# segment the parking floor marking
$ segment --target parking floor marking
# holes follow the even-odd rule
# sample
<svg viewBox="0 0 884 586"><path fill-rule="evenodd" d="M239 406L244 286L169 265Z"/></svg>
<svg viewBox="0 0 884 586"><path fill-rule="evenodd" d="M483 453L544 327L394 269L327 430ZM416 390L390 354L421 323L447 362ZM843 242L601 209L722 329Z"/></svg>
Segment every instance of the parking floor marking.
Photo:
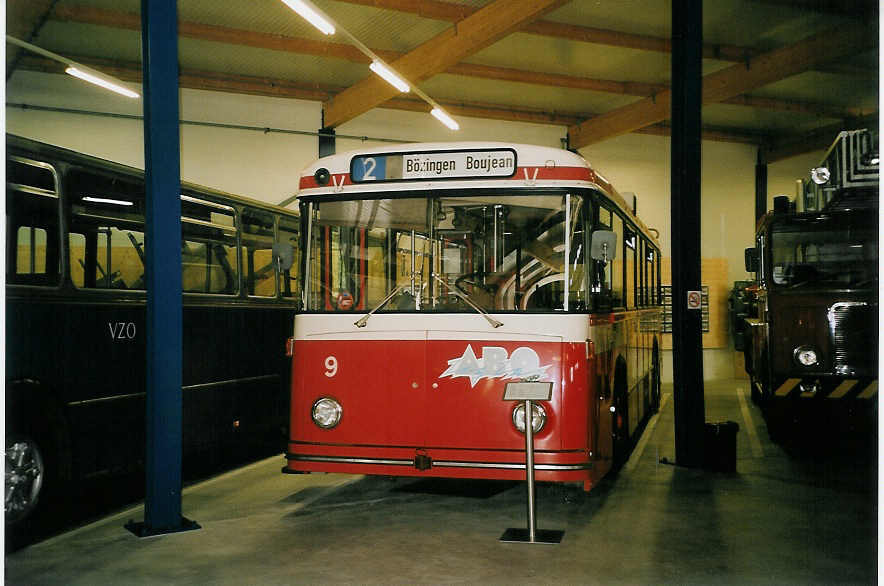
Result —
<svg viewBox="0 0 884 586"><path fill-rule="evenodd" d="M760 458L764 456L762 446L743 390L741 387L737 387L737 393L741 411L747 431L749 435L750 445L753 457Z"/></svg>
<svg viewBox="0 0 884 586"><path fill-rule="evenodd" d="M648 422L640 440L628 461L624 467L624 472L631 471L641 459L644 451L651 435L667 402L672 393L664 393L658 411Z"/></svg>

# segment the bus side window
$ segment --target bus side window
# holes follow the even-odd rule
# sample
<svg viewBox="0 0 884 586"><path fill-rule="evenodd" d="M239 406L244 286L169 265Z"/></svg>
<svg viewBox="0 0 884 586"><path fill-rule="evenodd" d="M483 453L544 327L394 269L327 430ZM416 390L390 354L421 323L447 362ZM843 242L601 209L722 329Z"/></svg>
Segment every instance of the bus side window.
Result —
<svg viewBox="0 0 884 586"><path fill-rule="evenodd" d="M645 274L647 294L646 299L648 305L655 305L657 302L657 296L656 273L655 268L656 254L653 248L649 244L646 247L646 267Z"/></svg>
<svg viewBox="0 0 884 586"><path fill-rule="evenodd" d="M55 174L49 165L12 157L7 160L7 197L6 204L7 226L7 283L12 284L54 286L60 282L60 260L58 248L59 202L57 194Z"/></svg>
<svg viewBox="0 0 884 586"><path fill-rule="evenodd" d="M616 235L616 241L620 249L616 255L612 265L612 307L621 307L626 305L624 290L624 275L626 255L624 253L626 249L624 234L624 228L622 219L615 213L613 216L612 228Z"/></svg>
<svg viewBox="0 0 884 586"><path fill-rule="evenodd" d="M46 258L47 233L45 229L31 226L19 226L17 234L16 243L17 257L15 265L16 269L16 275L43 275L47 274Z"/></svg>
<svg viewBox="0 0 884 586"><path fill-rule="evenodd" d="M276 288L275 264L273 260L272 249L274 241L274 216L268 213L245 207L242 212L242 262L244 282L248 296L269 297L275 297L277 293Z"/></svg>
<svg viewBox="0 0 884 586"><path fill-rule="evenodd" d="M638 289L640 285L638 280L636 256L638 245L638 234L630 228L626 228L624 242L625 246L624 251L624 257L626 268L625 274L626 278L625 305L630 308L635 308L638 304Z"/></svg>
<svg viewBox="0 0 884 586"><path fill-rule="evenodd" d="M296 299L300 297L299 279L300 259L299 250L300 252L300 234L298 224L293 220L286 218L280 218L278 229L278 241L282 243L291 245L295 252L294 261L290 269L278 273L279 285L278 289L283 297Z"/></svg>
<svg viewBox="0 0 884 586"><path fill-rule="evenodd" d="M637 239L637 249L636 258L637 276L638 292L637 305L642 306L647 304L646 298L647 290L646 276L645 272L646 264L644 260L646 253L646 244L643 238L640 235Z"/></svg>
<svg viewBox="0 0 884 586"><path fill-rule="evenodd" d="M75 286L85 288L128 290L145 290L144 240L144 184L134 179L130 181L73 168L65 175L71 210L69 232L69 256L71 278Z"/></svg>
<svg viewBox="0 0 884 586"><path fill-rule="evenodd" d="M239 292L236 256L236 237L235 210L231 207L198 199L186 194L182 199L182 290L186 292L233 295Z"/></svg>

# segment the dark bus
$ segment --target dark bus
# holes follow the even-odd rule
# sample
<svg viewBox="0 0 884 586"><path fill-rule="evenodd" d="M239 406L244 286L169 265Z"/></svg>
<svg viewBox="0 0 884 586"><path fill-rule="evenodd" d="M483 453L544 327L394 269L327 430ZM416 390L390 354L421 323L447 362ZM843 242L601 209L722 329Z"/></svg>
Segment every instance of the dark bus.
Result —
<svg viewBox="0 0 884 586"><path fill-rule="evenodd" d="M796 212L786 197L776 202L775 209L759 221L755 247L746 250L747 270L757 272L754 293L755 312L747 322L746 368L752 379L752 397L766 408L769 429L775 438L788 433L790 426L808 418L840 430L868 430L877 413L878 320L878 137L864 130L841 133L799 198L804 211Z"/></svg>
<svg viewBox="0 0 884 586"><path fill-rule="evenodd" d="M145 438L145 190L142 170L7 134L6 155L6 526L22 521L71 482L100 475L143 470ZM200 460L217 458L229 451L258 456L281 452L287 423L290 362L285 355L285 345L300 298L297 263L299 219L295 212L195 185L181 185L183 290L183 444L185 473Z"/></svg>

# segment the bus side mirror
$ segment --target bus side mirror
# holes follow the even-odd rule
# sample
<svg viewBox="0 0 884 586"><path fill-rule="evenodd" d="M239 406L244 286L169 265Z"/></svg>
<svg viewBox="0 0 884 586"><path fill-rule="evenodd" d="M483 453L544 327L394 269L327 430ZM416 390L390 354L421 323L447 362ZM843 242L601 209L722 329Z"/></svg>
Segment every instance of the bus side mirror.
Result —
<svg viewBox="0 0 884 586"><path fill-rule="evenodd" d="M294 248L290 243L277 242L272 245L272 255L273 261L277 266L279 268L280 272L289 270L292 266L294 261Z"/></svg>
<svg viewBox="0 0 884 586"><path fill-rule="evenodd" d="M752 247L753 248L746 248L744 252L745 262L745 268L747 272L753 272L753 273L758 271L758 253L756 248Z"/></svg>
<svg viewBox="0 0 884 586"><path fill-rule="evenodd" d="M606 262L615 258L616 254L616 233L610 230L597 230L592 233L591 244L591 258Z"/></svg>

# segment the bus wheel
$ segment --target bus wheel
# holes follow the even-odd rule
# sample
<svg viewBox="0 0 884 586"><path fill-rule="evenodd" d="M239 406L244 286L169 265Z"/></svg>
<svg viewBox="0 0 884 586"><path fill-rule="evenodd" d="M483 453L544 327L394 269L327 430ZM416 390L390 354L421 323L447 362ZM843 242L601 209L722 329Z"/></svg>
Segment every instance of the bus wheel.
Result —
<svg viewBox="0 0 884 586"><path fill-rule="evenodd" d="M40 445L31 437L24 435L13 434L6 437L5 483L5 519L7 525L14 525L28 517L36 507L43 491L46 468L45 462Z"/></svg>
<svg viewBox="0 0 884 586"><path fill-rule="evenodd" d="M612 414L613 418L612 427L614 435L613 442L613 464L616 469L626 463L629 453L628 414L625 400L616 402L616 411Z"/></svg>
<svg viewBox="0 0 884 586"><path fill-rule="evenodd" d="M659 352L656 340L655 339L653 348L652 359L651 386L651 397L652 412L655 413L659 412L661 401L661 378Z"/></svg>
<svg viewBox="0 0 884 586"><path fill-rule="evenodd" d="M757 383L753 375L750 379L751 398L752 402L757 405L761 405L762 401L761 393L759 392Z"/></svg>
<svg viewBox="0 0 884 586"><path fill-rule="evenodd" d="M762 406L767 398L769 392L768 385L765 379L767 375L767 368L766 361L763 356L759 361L758 368L754 369L750 377L751 397L752 401L757 405Z"/></svg>
<svg viewBox="0 0 884 586"><path fill-rule="evenodd" d="M630 439L629 435L628 400L626 389L626 367L624 362L619 362L616 368L613 396L612 428L613 438L613 466L619 469L627 460L629 455Z"/></svg>

